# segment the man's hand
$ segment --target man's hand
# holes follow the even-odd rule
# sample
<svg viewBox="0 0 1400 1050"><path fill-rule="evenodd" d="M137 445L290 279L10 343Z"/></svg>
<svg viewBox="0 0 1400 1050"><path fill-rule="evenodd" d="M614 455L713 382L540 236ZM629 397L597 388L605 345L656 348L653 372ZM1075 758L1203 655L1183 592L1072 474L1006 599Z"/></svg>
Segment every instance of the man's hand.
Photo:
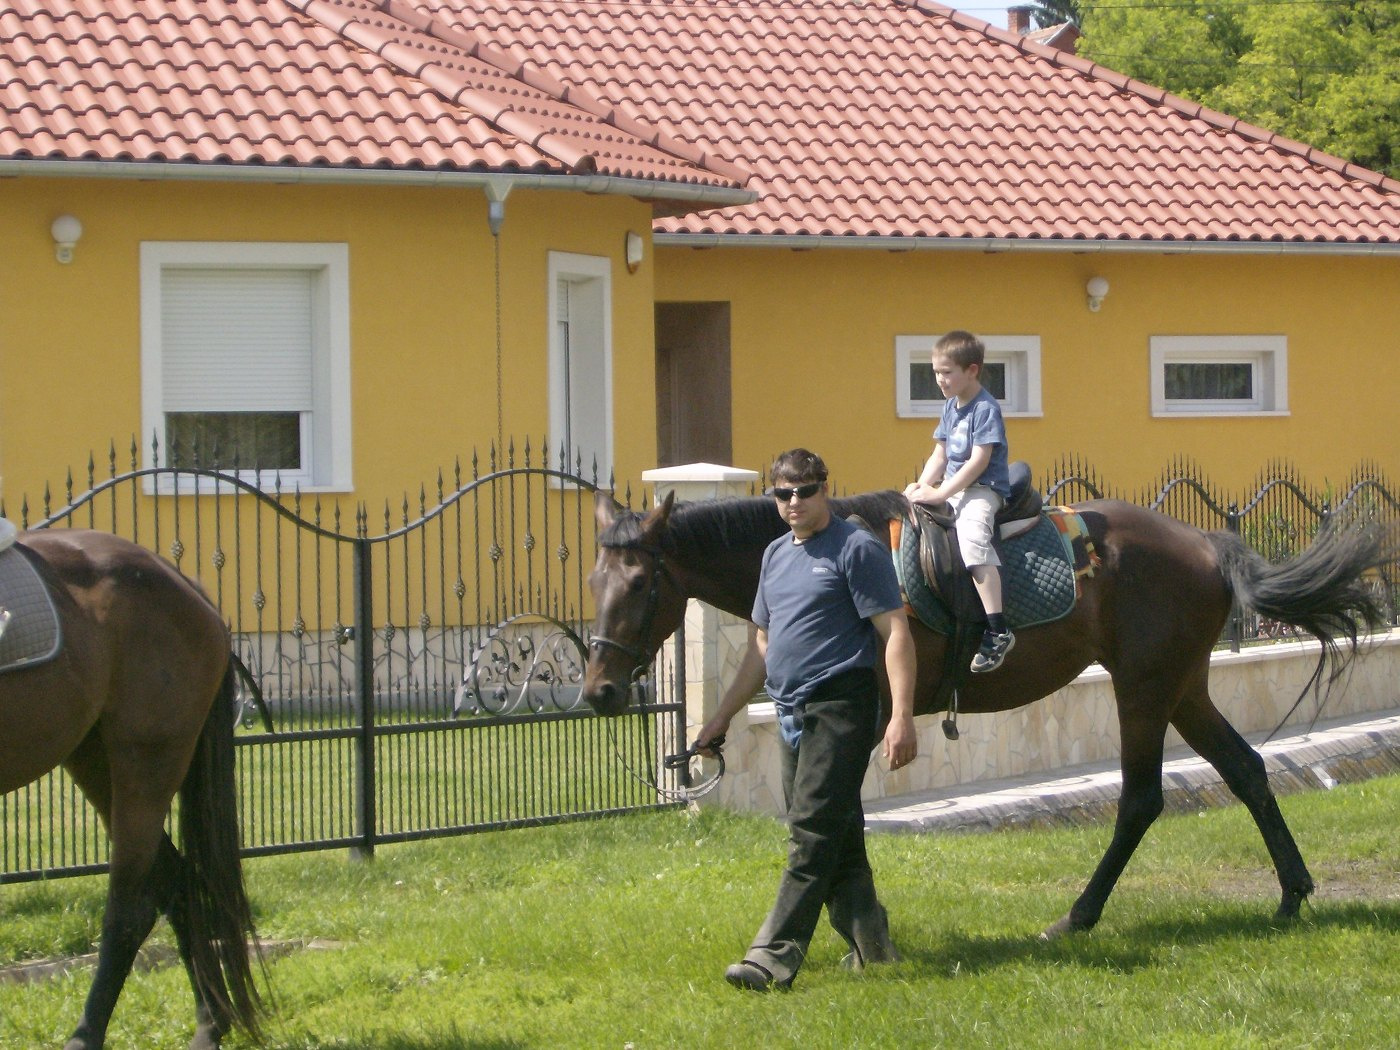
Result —
<svg viewBox="0 0 1400 1050"><path fill-rule="evenodd" d="M882 752L889 765L891 771L899 769L913 761L917 754L917 737L912 716L892 718L886 730L883 742Z"/></svg>
<svg viewBox="0 0 1400 1050"><path fill-rule="evenodd" d="M695 738L694 745L697 752L706 757L716 757L716 752L710 748L711 742L718 740L722 742L728 730L731 719L726 714L722 713L709 721L700 729Z"/></svg>

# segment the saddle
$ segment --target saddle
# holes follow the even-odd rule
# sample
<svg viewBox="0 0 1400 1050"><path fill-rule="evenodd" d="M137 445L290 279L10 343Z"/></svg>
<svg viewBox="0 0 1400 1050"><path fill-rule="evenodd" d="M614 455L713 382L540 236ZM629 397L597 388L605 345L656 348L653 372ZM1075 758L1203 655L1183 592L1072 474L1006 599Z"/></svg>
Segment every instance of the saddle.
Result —
<svg viewBox="0 0 1400 1050"><path fill-rule="evenodd" d="M931 590L956 612L966 603L967 593L971 594L977 619L982 617L981 606L962 560L956 537L955 516L945 508L913 503L912 517L921 539L918 549L920 566ZM1036 525L1043 509L1043 499L1033 484L1029 465L1017 460L1009 466L1011 494L994 517L995 540L1006 540L1026 532Z"/></svg>
<svg viewBox="0 0 1400 1050"><path fill-rule="evenodd" d="M1004 605L1008 623L1013 629L1051 622L1068 614L1075 605L1081 578L1092 573L1098 561L1081 516L1065 508L1047 509L1031 481L1029 465L1019 461L1010 466L1011 495L996 516L993 541L1001 561ZM891 549L908 611L928 627L951 638L937 688L936 704L955 711L955 703L947 703L970 676L970 660L980 641L986 616L959 551L953 515L944 510L914 503L907 518L890 521ZM956 740L956 729L951 719L945 722L945 733Z"/></svg>

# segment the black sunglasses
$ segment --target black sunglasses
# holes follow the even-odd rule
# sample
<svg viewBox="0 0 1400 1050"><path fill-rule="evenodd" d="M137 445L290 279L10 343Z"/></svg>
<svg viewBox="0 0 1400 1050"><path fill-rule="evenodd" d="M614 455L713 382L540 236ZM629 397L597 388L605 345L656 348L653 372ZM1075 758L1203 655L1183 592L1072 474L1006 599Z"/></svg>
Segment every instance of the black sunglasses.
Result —
<svg viewBox="0 0 1400 1050"><path fill-rule="evenodd" d="M789 502L794 494L799 498L804 500L812 497L818 492L823 483L819 481L805 484L795 488L783 487L775 487L770 490L769 494L782 502Z"/></svg>

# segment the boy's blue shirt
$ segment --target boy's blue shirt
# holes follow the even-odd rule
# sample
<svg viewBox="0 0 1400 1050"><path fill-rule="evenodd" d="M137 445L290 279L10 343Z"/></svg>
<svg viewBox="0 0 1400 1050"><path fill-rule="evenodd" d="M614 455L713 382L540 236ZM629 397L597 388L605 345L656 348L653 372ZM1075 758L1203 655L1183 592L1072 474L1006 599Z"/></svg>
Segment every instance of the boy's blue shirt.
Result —
<svg viewBox="0 0 1400 1050"><path fill-rule="evenodd" d="M975 483L990 487L1004 499L1010 496L1009 471L1009 452L1001 405L984 387L965 405L960 406L956 398L947 398L933 439L944 442L947 459L946 477L951 477L967 462L976 446L992 445L992 455L988 466Z"/></svg>

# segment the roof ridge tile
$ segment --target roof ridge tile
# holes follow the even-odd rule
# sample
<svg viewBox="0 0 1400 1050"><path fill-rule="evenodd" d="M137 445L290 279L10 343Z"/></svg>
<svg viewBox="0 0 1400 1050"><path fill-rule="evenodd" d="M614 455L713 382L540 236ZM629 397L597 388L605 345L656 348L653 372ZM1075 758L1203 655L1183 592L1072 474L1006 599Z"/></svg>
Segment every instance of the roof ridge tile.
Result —
<svg viewBox="0 0 1400 1050"><path fill-rule="evenodd" d="M356 16L346 0L340 2L337 32L431 87L452 103L470 108L479 105L487 120L544 152L557 156L569 170L582 174L598 170L598 158L587 150L590 140L605 141L604 136L562 132L539 119L533 106L508 103L500 91L472 87L466 74L453 72L447 62L419 56L416 51L432 52L432 45L449 48L548 98L553 103L584 114L627 137L743 186L750 176L728 164L713 166L686 144L669 138L661 129L626 116L577 87L569 88L559 79L529 60L519 60L484 40L446 26L427 13L393 0L363 0L372 11L401 25L406 32L425 41L420 48L401 42L391 33ZM336 7L328 0L284 0L324 26L322 13Z"/></svg>
<svg viewBox="0 0 1400 1050"><path fill-rule="evenodd" d="M553 75L543 66L526 58L518 58L464 27L447 24L410 4L394 0L383 0L383 8L421 32L458 47L471 56L492 65L513 77L591 115L652 146L725 176L742 185L751 178L751 173L694 148L690 143L672 137L640 115L620 112L620 106L611 104L589 92L580 85L568 83Z"/></svg>

